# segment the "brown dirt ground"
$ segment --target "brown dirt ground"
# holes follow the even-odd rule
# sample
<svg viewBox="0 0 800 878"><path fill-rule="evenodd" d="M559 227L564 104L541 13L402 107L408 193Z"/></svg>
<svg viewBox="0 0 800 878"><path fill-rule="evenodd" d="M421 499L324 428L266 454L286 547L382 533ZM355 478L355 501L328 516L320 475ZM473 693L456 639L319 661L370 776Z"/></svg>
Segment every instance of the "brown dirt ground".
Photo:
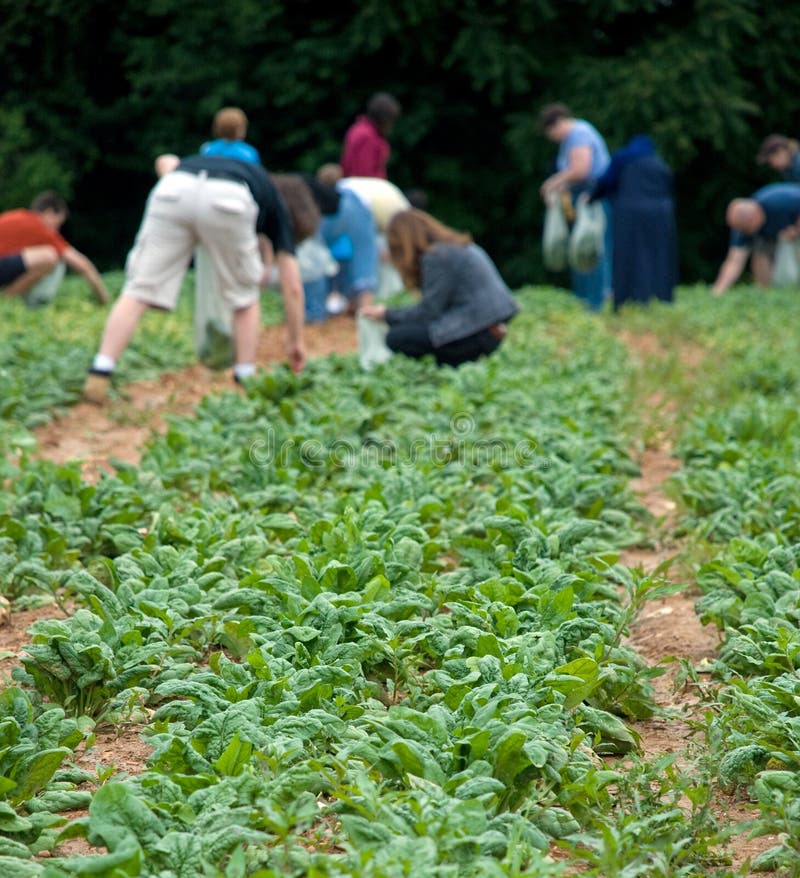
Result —
<svg viewBox="0 0 800 878"><path fill-rule="evenodd" d="M677 716L673 718L656 717L631 724L641 737L642 752L647 758L675 754L682 765L692 744L691 719L702 713L705 696L713 696L712 682L704 682L704 674L715 657L721 641L718 631L702 626L693 606L700 593L695 584L689 580L683 590L675 594L648 601L631 628L628 641L652 667L661 666L666 672L653 680L657 703ZM665 492L664 484L680 467L668 437L655 431L651 444L637 456L641 475L630 483L631 488L655 519L651 543L630 548L621 554L620 563L649 573L659 568L667 581L685 581L680 560L681 544L672 537L676 521L676 505ZM635 334L625 331L618 334L628 347L634 359L658 356L677 355L680 361L691 368L701 365L707 353L700 346L689 344L677 351L667 353L654 333ZM743 832L732 839L725 852L735 869L778 842L776 835L749 840ZM730 826L752 820L755 816L745 803L716 789L712 808L722 825ZM694 669L698 682L688 680L679 684L678 679L684 663ZM669 411L670 399L660 396L650 407Z"/></svg>
<svg viewBox="0 0 800 878"><path fill-rule="evenodd" d="M125 398L102 408L79 402L67 414L35 431L41 455L56 462L82 461L85 478L96 481L102 471L113 471L111 459L137 464L144 442L166 427L164 414L189 414L206 394L231 387L229 374L216 372L199 365L151 380L125 386ZM693 610L697 591L688 582L685 591L649 602L632 627L629 641L652 666L664 662L668 672L654 681L659 703L690 718L702 705L704 683L687 683L675 691L680 659L702 672L717 651L718 635L702 626ZM656 519L655 535L649 544L627 549L620 559L623 564L650 572L660 565L668 579L681 548L670 536L676 510L675 505L664 492L664 481L680 467L666 436L656 436L656 446L644 449L639 458L641 475L630 485ZM91 771L109 769L128 774L142 770L150 751L134 724L98 731L92 748L76 753L76 762ZM28 640L27 628L37 619L64 615L56 607L12 612L4 621L0 612L0 686L10 681L10 672ZM683 753L691 740L691 728L683 718L656 718L635 723L645 756ZM345 316L305 328L308 357L350 352L357 348L354 322ZM654 332L633 333L619 332L635 357L668 356ZM268 327L261 334L258 363L279 362L283 348L284 327ZM773 837L751 840L738 836L728 850L735 868L776 842ZM752 818L746 803L718 793L714 809L731 823ZM706 352L694 344L677 351L682 363L694 367L701 364ZM60 848L58 854L88 853L93 850L84 840L72 840Z"/></svg>
<svg viewBox="0 0 800 878"><path fill-rule="evenodd" d="M167 373L156 379L129 384L122 387L122 397L103 407L80 401L66 413L35 431L39 452L44 457L56 463L81 460L84 478L96 482L102 471L113 472L112 458L131 464L138 463L143 445L155 434L166 430L165 414L188 415L207 394L233 388L230 372L215 371L198 364L176 372ZM340 315L323 323L306 325L305 339L308 358L320 357L335 353L349 353L357 349L355 321ZM285 330L283 326L273 326L262 329L256 361L262 366L281 361L285 347Z"/></svg>

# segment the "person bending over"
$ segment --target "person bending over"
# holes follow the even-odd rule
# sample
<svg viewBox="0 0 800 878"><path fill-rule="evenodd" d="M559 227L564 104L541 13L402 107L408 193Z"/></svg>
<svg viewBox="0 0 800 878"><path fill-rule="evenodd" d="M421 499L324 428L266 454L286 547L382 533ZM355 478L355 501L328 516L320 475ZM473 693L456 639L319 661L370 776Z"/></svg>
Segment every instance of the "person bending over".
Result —
<svg viewBox="0 0 800 878"><path fill-rule="evenodd" d="M749 198L738 198L731 201L726 209L726 221L731 230L728 252L712 288L712 294L718 296L722 294L738 280L745 268L748 257L752 251L751 263L755 284L762 286L770 286L775 246L778 238L796 238L800 233L800 184L788 183L774 183L761 188Z"/></svg>
<svg viewBox="0 0 800 878"><path fill-rule="evenodd" d="M82 275L88 282L97 300L101 303L109 302L109 294L101 277L91 261L67 242L59 232L68 216L68 207L63 198L55 192L49 191L39 194L32 202L30 209L16 209L0 214L0 294L8 297L24 295L30 305L44 304L54 296L67 266Z"/></svg>
<svg viewBox="0 0 800 878"><path fill-rule="evenodd" d="M174 310L183 278L197 243L203 244L209 253L216 279L215 290L232 310L235 355L234 378L239 381L253 375L260 323L260 288L267 270L259 251L258 234L266 235L274 248L286 311L289 366L298 373L305 365L303 337L303 292L286 208L264 169L260 165L223 157L197 155L182 159L175 170L167 172L151 191L136 241L127 261L125 285L109 316L98 352L84 386L84 398L99 403L105 400L114 366L129 343L140 319L149 308Z"/></svg>
<svg viewBox="0 0 800 878"><path fill-rule="evenodd" d="M506 333L506 323L518 313L519 307L489 256L473 242L471 236L449 228L424 211L409 209L396 214L388 224L386 236L390 255L407 288L420 290L421 298L417 305L389 309L385 305L369 304L362 307L360 313L373 320L385 320L389 327L386 342L392 351L416 358L432 354L438 364L455 366L495 352Z"/></svg>

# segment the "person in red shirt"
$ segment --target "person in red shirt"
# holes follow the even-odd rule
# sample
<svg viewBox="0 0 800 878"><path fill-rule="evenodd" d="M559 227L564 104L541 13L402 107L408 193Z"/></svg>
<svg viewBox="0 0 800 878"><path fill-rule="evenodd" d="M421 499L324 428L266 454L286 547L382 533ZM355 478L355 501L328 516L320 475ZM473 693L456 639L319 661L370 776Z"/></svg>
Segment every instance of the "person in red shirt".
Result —
<svg viewBox="0 0 800 878"><path fill-rule="evenodd" d="M26 294L38 283L52 273L62 263L86 278L99 302L106 303L110 298L102 278L91 261L67 242L59 232L68 215L67 204L56 192L43 192L35 198L30 209L18 209L0 213L0 294L8 297Z"/></svg>
<svg viewBox="0 0 800 878"><path fill-rule="evenodd" d="M387 179L387 164L391 153L388 138L401 111L401 107L397 100L388 93L378 92L370 98L364 115L360 115L346 133L341 157L342 173L344 177L374 177Z"/></svg>

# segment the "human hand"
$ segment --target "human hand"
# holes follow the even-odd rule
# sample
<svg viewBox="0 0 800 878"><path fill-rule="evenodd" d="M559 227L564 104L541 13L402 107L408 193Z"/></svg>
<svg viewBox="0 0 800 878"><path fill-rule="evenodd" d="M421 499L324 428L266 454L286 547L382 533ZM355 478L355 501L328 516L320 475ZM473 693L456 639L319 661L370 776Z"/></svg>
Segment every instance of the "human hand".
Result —
<svg viewBox="0 0 800 878"><path fill-rule="evenodd" d="M789 241L797 239L800 235L800 229L795 225L791 225L783 229L779 234L779 238L782 240Z"/></svg>
<svg viewBox="0 0 800 878"><path fill-rule="evenodd" d="M545 180L540 187L540 193L543 199L546 200L552 195L559 191L563 187L558 175L553 175Z"/></svg>
<svg viewBox="0 0 800 878"><path fill-rule="evenodd" d="M366 304L361 306L358 312L359 314L376 321L385 319L386 311L386 305Z"/></svg>
<svg viewBox="0 0 800 878"><path fill-rule="evenodd" d="M300 373L304 368L306 364L306 354L302 343L289 344L288 355L288 360L291 370L296 374Z"/></svg>

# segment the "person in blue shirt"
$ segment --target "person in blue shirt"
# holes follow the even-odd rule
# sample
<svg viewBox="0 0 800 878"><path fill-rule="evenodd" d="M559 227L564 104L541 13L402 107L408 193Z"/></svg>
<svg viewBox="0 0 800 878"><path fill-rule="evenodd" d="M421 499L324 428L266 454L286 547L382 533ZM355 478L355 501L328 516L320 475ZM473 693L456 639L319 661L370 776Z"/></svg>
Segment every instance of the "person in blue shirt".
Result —
<svg viewBox="0 0 800 878"><path fill-rule="evenodd" d="M740 278L752 251L751 266L755 283L761 286L770 286L775 245L778 238L791 239L800 236L800 183L775 183L760 188L749 198L736 198L729 203L726 213L726 221L731 230L728 252L712 288L712 294L719 297Z"/></svg>
<svg viewBox="0 0 800 878"><path fill-rule="evenodd" d="M199 154L210 156L219 156L257 164L262 163L257 149L245 141L249 124L248 119L244 111L237 107L224 107L215 114L212 125L212 133L215 139L202 145Z"/></svg>
<svg viewBox="0 0 800 878"><path fill-rule="evenodd" d="M545 179L540 188L540 193L545 200L553 193L565 191L569 193L573 204L581 195L590 191L606 170L610 160L609 151L603 138L594 126L582 119L575 118L567 106L559 103L545 105L540 112L540 124L545 137L560 146L556 160L556 172ZM588 272L572 271L572 286L575 293L591 310L599 311L611 294L612 284L612 239L609 203L603 198L601 203L606 214L606 227L605 252L596 267Z"/></svg>

